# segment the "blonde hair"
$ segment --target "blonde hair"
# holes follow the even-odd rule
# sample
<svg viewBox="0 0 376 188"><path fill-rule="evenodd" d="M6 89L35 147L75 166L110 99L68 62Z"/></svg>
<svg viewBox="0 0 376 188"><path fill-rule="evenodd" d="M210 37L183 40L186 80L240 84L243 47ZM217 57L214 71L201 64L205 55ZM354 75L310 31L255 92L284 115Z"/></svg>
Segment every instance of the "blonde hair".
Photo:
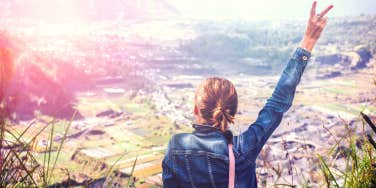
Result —
<svg viewBox="0 0 376 188"><path fill-rule="evenodd" d="M205 79L198 88L195 94L195 105L198 111L198 115L206 122L200 122L203 123L208 124L219 129L224 132L228 129L228 125L234 123L234 118L237 111L238 101L237 93L235 88L233 84L229 80L221 78L215 77Z"/></svg>

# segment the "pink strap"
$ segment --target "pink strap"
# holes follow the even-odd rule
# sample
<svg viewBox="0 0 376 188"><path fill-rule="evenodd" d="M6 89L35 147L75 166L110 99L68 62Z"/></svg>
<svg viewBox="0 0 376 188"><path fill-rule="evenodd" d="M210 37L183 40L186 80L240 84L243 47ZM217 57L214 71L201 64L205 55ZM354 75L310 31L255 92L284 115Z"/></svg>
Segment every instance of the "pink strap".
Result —
<svg viewBox="0 0 376 188"><path fill-rule="evenodd" d="M229 156L229 183L228 187L230 188L234 188L235 174L235 159L233 151L233 146L232 144L228 144Z"/></svg>

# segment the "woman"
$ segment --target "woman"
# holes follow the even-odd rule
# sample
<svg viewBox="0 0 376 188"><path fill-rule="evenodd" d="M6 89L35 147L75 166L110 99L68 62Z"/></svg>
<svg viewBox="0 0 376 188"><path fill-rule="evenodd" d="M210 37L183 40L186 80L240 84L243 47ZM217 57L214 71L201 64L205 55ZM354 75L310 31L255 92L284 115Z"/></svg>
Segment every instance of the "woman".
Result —
<svg viewBox="0 0 376 188"><path fill-rule="evenodd" d="M232 83L226 79L218 78L209 78L200 85L195 94L195 101L194 112L196 123L194 125L195 131L192 133L186 133L174 135L171 139L164 159L162 163L163 171L163 184L165 188L180 187L185 188L190 187L203 188L214 187L218 188L223 187L233 187L244 188L257 187L257 183L255 170L256 166L256 159L266 141L280 123L284 113L288 110L292 103L296 87L300 80L302 74L310 57L310 53L324 28L327 22L325 15L333 6L331 5L319 14L316 14L316 2L313 2L310 16L304 37L300 45L296 50L286 67L273 93L259 113L256 121L243 133L238 136L232 137L231 132L227 131L229 124L233 123L237 111L238 99L236 90Z"/></svg>

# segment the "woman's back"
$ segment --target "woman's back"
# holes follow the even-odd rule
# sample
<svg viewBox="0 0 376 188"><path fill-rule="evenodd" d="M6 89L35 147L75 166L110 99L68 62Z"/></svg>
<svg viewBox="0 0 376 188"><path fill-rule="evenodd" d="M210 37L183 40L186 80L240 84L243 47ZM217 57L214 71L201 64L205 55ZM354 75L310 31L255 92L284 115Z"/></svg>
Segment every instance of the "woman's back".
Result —
<svg viewBox="0 0 376 188"><path fill-rule="evenodd" d="M164 165L171 165L171 169L175 170L174 175L177 181L169 182L173 184L164 184L164 187L180 187L185 188L194 187L198 188L203 187L212 187L221 188L228 187L228 174L229 158L227 142L221 131L212 129L208 127L203 126L201 127L197 127L193 133L185 133L174 135L169 144L169 161L164 161ZM234 148L234 154L237 158L236 163L236 180L236 184L242 187L252 187L256 186L255 167L255 161L248 160L247 157L240 158L236 148ZM162 169L170 169L166 166ZM178 182L178 185L174 185L174 182Z"/></svg>

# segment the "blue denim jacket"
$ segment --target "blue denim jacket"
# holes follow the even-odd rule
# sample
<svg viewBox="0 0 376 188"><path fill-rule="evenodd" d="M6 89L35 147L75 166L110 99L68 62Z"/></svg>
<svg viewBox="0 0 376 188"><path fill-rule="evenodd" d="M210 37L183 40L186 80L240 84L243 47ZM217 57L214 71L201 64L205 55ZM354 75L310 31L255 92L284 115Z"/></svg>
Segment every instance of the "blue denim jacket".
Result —
<svg viewBox="0 0 376 188"><path fill-rule="evenodd" d="M228 187L228 169L229 163L227 141L221 131L205 126L199 126L193 133L185 133L174 135L171 139L166 153L162 163L163 171L163 187L168 188L186 188L190 187L195 188L223 188ZM303 72L311 55L310 52L298 47L285 68L273 93L259 113L255 122L251 124L247 130L238 136L233 136L233 150L235 157L235 188L244 188L257 187L256 172L256 159L262 148L267 140L280 123L284 112L288 110L292 104L296 88L299 82Z"/></svg>

